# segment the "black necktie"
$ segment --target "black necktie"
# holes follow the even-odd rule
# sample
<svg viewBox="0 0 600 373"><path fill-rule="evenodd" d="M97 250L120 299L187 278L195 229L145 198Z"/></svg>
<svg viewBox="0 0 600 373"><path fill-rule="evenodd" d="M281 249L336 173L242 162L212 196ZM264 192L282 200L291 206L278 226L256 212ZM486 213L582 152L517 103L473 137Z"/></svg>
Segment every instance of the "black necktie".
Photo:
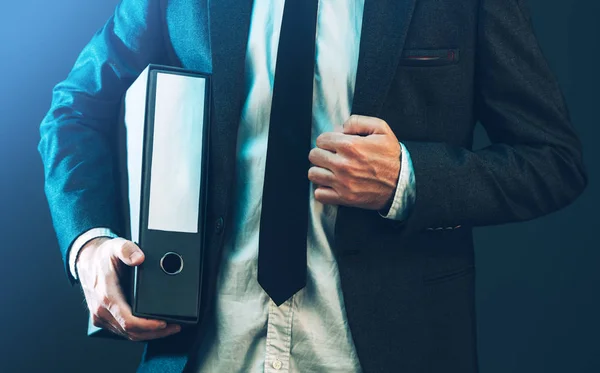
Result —
<svg viewBox="0 0 600 373"><path fill-rule="evenodd" d="M284 9L277 56L269 130L259 238L258 273L258 282L276 304L280 305L306 285L306 264L309 188L308 171L310 164L308 157L311 141L313 85L315 54L316 20L318 0L286 0Z"/></svg>

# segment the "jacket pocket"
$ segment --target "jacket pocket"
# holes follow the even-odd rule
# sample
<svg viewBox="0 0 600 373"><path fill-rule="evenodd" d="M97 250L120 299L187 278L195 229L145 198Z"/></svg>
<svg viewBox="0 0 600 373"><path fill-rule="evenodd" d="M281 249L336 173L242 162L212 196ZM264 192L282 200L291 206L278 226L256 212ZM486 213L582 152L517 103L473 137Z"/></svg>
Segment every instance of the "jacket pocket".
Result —
<svg viewBox="0 0 600 373"><path fill-rule="evenodd" d="M469 266L457 269L436 274L428 276L422 279L425 285L430 285L442 282L451 281L451 280L474 274L475 270L475 266Z"/></svg>
<svg viewBox="0 0 600 373"><path fill-rule="evenodd" d="M399 64L403 66L428 67L431 66L441 66L455 64L459 62L460 54L459 49L407 49L402 52Z"/></svg>

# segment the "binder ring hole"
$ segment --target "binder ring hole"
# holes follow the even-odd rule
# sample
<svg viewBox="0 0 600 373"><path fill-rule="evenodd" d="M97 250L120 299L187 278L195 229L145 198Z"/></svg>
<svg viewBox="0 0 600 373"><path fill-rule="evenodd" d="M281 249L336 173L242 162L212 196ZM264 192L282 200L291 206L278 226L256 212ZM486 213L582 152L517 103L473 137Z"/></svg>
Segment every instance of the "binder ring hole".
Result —
<svg viewBox="0 0 600 373"><path fill-rule="evenodd" d="M174 275L178 274L182 271L184 262L182 256L174 252L168 252L160 259L160 267L166 274L170 275Z"/></svg>

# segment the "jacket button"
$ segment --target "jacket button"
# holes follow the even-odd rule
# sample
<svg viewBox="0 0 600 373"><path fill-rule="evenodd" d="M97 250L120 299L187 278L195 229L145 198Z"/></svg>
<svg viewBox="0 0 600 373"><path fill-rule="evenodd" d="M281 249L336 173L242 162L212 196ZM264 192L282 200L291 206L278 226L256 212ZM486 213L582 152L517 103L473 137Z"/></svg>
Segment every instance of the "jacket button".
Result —
<svg viewBox="0 0 600 373"><path fill-rule="evenodd" d="M223 231L224 225L224 221L222 217L220 217L216 220L215 225L215 231L217 234L221 234Z"/></svg>

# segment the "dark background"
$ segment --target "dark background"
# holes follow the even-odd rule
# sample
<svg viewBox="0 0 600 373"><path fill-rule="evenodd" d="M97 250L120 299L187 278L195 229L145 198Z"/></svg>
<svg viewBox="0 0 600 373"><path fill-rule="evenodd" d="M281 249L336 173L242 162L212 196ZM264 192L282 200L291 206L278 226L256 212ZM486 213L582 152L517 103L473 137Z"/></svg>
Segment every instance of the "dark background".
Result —
<svg viewBox="0 0 600 373"><path fill-rule="evenodd" d="M600 244L592 237L598 237L599 190L596 139L600 136L597 109L599 101L600 27L596 21L600 13L600 2L596 0L528 0L539 41L550 64L558 78L570 108L574 125L583 142L590 183L583 196L566 209L532 222L478 229L476 233L478 276L478 311L480 366L482 373L585 373L600 372L600 290ZM39 123L49 107L52 87L67 74L80 50L111 13L118 0L2 0L0 22L0 246L3 259L0 266L0 372L134 372L142 345L89 339L85 336L87 317L79 289L70 287L65 277L44 194L42 165L36 149ZM480 130L475 136L481 146L487 141Z"/></svg>

